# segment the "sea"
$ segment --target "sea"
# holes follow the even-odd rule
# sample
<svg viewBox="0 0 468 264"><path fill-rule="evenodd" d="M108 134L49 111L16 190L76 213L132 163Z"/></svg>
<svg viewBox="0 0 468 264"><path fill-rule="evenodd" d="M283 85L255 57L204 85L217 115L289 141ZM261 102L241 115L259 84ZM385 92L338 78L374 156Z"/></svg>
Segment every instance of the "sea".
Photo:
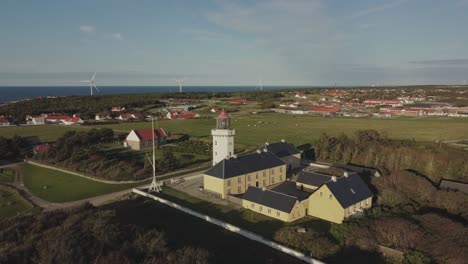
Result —
<svg viewBox="0 0 468 264"><path fill-rule="evenodd" d="M86 95L90 95L90 90L89 86L84 87L74 86L0 86L0 103L51 96L70 96L77 95L81 96ZM100 93L95 91L93 93L102 95L111 94L123 94L146 93L155 93L178 92L180 87L172 86L101 86L97 88L101 91ZM255 91L259 87L251 86L184 86L182 91L187 93L194 92L224 92L247 91ZM263 90L291 89L304 88L321 88L323 87L285 86L263 86Z"/></svg>

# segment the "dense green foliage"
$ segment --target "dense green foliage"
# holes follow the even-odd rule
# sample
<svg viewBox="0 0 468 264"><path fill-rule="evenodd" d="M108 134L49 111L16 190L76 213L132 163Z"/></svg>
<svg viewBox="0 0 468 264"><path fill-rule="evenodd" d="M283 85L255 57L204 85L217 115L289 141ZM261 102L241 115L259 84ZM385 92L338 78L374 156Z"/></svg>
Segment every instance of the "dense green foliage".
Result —
<svg viewBox="0 0 468 264"><path fill-rule="evenodd" d="M0 160L15 160L24 158L28 151L28 145L25 139L19 136L14 135L14 137L10 139L0 136Z"/></svg>
<svg viewBox="0 0 468 264"><path fill-rule="evenodd" d="M20 217L0 221L0 263L7 263L188 263L207 263L210 254L205 250L191 247L170 248L164 231L155 229L146 230L137 226L120 224L113 209L101 210L94 208L90 205L83 206L66 211L43 213L33 216Z"/></svg>
<svg viewBox="0 0 468 264"><path fill-rule="evenodd" d="M322 135L315 144L315 153L318 160L336 162L352 163L366 166L376 168L385 174L402 170L411 170L428 177L435 183L438 183L441 178L464 180L468 180L468 153L465 151L446 146L439 144L419 144L413 141L392 140L375 130L366 130L362 131L358 131L349 136L343 133L337 136Z"/></svg>

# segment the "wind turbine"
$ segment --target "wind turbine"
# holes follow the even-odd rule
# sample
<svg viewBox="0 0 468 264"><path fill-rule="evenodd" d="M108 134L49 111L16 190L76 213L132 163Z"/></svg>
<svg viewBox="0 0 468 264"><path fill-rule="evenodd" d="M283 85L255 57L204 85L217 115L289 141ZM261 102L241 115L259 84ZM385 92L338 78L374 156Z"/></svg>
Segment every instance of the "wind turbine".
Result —
<svg viewBox="0 0 468 264"><path fill-rule="evenodd" d="M93 94L93 87L99 92L101 92L97 87L95 84L94 80L96 75L96 71L90 80L84 80L80 82L86 82L90 84L90 93L92 97Z"/></svg>
<svg viewBox="0 0 468 264"><path fill-rule="evenodd" d="M184 78L180 79L176 79L174 80L178 83L179 87L179 92L182 93L182 89L184 81Z"/></svg>
<svg viewBox="0 0 468 264"><path fill-rule="evenodd" d="M263 79L261 76L259 82L255 88L255 91L258 87L261 92L263 89Z"/></svg>

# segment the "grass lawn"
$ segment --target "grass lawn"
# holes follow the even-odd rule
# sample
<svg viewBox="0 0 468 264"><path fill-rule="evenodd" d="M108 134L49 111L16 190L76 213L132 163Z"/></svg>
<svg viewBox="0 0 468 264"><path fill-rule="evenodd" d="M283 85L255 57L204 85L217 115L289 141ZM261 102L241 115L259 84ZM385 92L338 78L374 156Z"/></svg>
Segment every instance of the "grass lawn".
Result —
<svg viewBox="0 0 468 264"><path fill-rule="evenodd" d="M276 114L257 114L259 115L234 113L231 123L232 127L236 129L236 148L240 145L247 146L251 148L256 147L267 142L272 142L284 139L296 145L310 143L324 133L335 135L342 132L347 133L364 129L374 129L387 133L388 137L399 139L414 139L418 141L452 140L466 138L468 134L468 119L458 118L406 118L384 119L344 118L327 118L311 116ZM51 125L47 126L28 126L0 128L0 136L12 137L15 133L21 136L37 135L44 140L54 140L68 130L99 128L111 128L119 132L152 127L150 122L127 122L116 124L93 126L72 127ZM175 120L159 121L159 126L172 133L183 133L195 137L204 137L210 140L211 130L215 125L215 119L209 118L207 119Z"/></svg>
<svg viewBox="0 0 468 264"><path fill-rule="evenodd" d="M2 218L14 216L18 214L26 213L34 211L34 206L28 201L21 196L15 189L8 187L4 186L0 186L0 219Z"/></svg>
<svg viewBox="0 0 468 264"><path fill-rule="evenodd" d="M285 263L304 263L297 259L279 252L262 244L258 243L209 223L157 202L141 197L117 202L101 207L104 209L114 209L119 222L124 225L130 224L136 225L144 230L154 229L163 230L168 243L168 247L173 248L180 248L184 246L200 247L206 250L210 253L210 263L276 263L280 264Z"/></svg>
<svg viewBox="0 0 468 264"><path fill-rule="evenodd" d="M8 168L4 169L0 169L0 182L13 182L14 180L15 174L15 170L11 168Z"/></svg>
<svg viewBox="0 0 468 264"><path fill-rule="evenodd" d="M285 223L277 220L254 212L250 210L242 209L238 209L232 206L226 206L214 204L168 187L165 187L162 193L156 194L159 196L195 210L227 222L252 231L268 238L272 239L276 231L284 227L296 226L305 227L313 230L317 232L328 232L331 223L309 217L306 217L290 223Z"/></svg>
<svg viewBox="0 0 468 264"><path fill-rule="evenodd" d="M83 128L76 126L52 125L40 125L34 126L20 126L0 127L0 136L9 138L15 135L23 136L37 136L43 141L54 141L58 138L62 136L66 131L79 130Z"/></svg>
<svg viewBox="0 0 468 264"><path fill-rule="evenodd" d="M145 183L121 184L110 184L102 183L90 180L58 171L40 167L29 164L23 164L22 169L25 185L32 193L45 200L52 202L67 202L74 201L96 196L127 189L144 184Z"/></svg>

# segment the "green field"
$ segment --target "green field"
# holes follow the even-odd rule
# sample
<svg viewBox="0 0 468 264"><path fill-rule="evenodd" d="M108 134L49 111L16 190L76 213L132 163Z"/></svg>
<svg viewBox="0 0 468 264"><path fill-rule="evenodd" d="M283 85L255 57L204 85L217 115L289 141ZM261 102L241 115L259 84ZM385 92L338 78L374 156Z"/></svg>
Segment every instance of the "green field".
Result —
<svg viewBox="0 0 468 264"><path fill-rule="evenodd" d="M35 126L20 126L0 127L0 136L11 138L15 135L26 137L24 136L37 136L43 141L54 141L58 138L62 136L66 131L69 131L83 129L84 127L75 126L53 125L39 125Z"/></svg>
<svg viewBox="0 0 468 264"><path fill-rule="evenodd" d="M402 139L413 139L420 141L450 140L467 138L468 132L468 119L456 118L406 118L384 119L342 118L326 118L310 116L275 114L240 114L234 113L231 123L232 127L236 129L236 144L253 147L258 146L266 142L272 142L284 139L297 145L311 142L319 137L323 133L335 135L341 132L350 133L357 130L368 129L373 129L384 132L391 138ZM22 136L29 135L37 135L46 140L54 140L67 130L111 127L117 132L129 131L135 129L147 128L152 125L148 122L129 122L124 123L108 125L73 127L59 126L31 126L0 128L0 136L12 137L15 133ZM208 139L215 124L215 119L199 119L197 120L178 120L160 121L159 126L172 133L184 133L194 137L204 137Z"/></svg>
<svg viewBox="0 0 468 264"><path fill-rule="evenodd" d="M22 164L22 171L25 185L32 193L41 198L50 202L67 202L79 200L105 194L127 189L144 184L145 183L121 184L110 184L102 183L90 180L77 176L58 171L40 167L29 164Z"/></svg>
<svg viewBox="0 0 468 264"><path fill-rule="evenodd" d="M0 185L0 219L6 217L14 216L18 214L27 213L33 211L34 207L31 203L22 197L15 189L8 187Z"/></svg>

